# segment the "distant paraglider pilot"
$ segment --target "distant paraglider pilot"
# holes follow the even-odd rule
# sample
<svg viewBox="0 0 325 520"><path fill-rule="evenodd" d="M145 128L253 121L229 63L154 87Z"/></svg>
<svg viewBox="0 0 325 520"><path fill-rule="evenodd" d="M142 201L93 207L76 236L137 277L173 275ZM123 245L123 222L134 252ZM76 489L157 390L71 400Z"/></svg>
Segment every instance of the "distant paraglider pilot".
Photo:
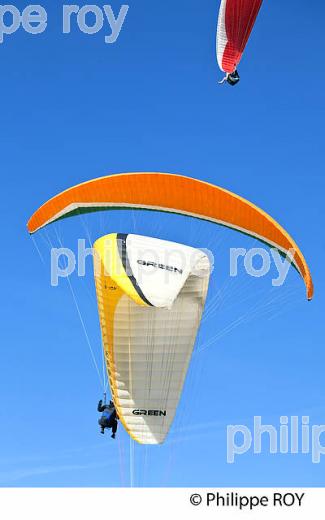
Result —
<svg viewBox="0 0 325 520"><path fill-rule="evenodd" d="M113 401L111 401L107 404L101 400L100 400L97 408L98 412L102 413L102 415L98 422L101 428L101 433L104 434L106 429L111 429L112 433L111 438L115 439L118 423L118 417Z"/></svg>
<svg viewBox="0 0 325 520"><path fill-rule="evenodd" d="M227 83L231 85L231 86L235 86L240 81L240 77L237 70L234 71L234 72L227 75Z"/></svg>
<svg viewBox="0 0 325 520"><path fill-rule="evenodd" d="M218 83L222 84L226 82L230 85L233 86L234 86L238 84L240 80L240 77L238 72L237 69L232 72L232 73L227 73L223 80Z"/></svg>

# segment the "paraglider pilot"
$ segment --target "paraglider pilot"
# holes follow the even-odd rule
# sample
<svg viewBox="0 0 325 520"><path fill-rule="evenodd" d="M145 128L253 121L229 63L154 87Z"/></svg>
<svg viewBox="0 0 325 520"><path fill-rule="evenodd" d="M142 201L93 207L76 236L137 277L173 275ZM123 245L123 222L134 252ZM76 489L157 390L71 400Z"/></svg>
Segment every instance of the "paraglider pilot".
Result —
<svg viewBox="0 0 325 520"><path fill-rule="evenodd" d="M218 83L222 84L226 82L230 85L233 86L234 86L238 84L240 80L240 77L238 72L236 68L232 73L227 73L223 80Z"/></svg>
<svg viewBox="0 0 325 520"><path fill-rule="evenodd" d="M226 80L229 85L234 86L240 81L240 77L237 70L235 70L235 71L227 75L227 79Z"/></svg>
<svg viewBox="0 0 325 520"><path fill-rule="evenodd" d="M102 415L98 422L101 428L101 433L104 434L106 429L111 429L112 433L111 438L115 439L118 423L118 417L113 401L110 401L109 404L106 404L105 400L100 400L97 408L98 412L102 413Z"/></svg>

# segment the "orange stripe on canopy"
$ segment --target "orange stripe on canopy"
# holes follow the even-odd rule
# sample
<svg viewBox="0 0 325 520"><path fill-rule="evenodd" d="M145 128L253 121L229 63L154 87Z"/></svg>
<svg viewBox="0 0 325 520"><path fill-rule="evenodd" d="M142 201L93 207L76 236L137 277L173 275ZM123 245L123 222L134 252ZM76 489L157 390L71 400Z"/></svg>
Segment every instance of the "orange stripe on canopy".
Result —
<svg viewBox="0 0 325 520"><path fill-rule="evenodd" d="M93 211L94 209L137 208L171 212L190 216L215 222L254 236L259 239L287 254L292 251L293 256L292 260L303 278L306 285L308 300L313 298L313 285L310 271L302 253L292 238L273 218L253 204L237 195L214 185L192 178L179 175L160 173L128 173L103 177L86 182L70 188L49 200L37 210L28 222L28 231L33 233L50 223L78 212Z"/></svg>

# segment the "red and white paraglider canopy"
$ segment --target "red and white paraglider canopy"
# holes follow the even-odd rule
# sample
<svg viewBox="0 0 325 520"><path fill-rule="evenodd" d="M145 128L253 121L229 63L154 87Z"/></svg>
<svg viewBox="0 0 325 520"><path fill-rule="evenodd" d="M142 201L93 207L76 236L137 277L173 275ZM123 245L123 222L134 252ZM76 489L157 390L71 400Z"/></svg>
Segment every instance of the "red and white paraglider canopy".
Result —
<svg viewBox="0 0 325 520"><path fill-rule="evenodd" d="M263 0L221 0L218 24L217 37L217 56L219 65L221 69L228 74L232 74L237 68L254 25Z"/></svg>

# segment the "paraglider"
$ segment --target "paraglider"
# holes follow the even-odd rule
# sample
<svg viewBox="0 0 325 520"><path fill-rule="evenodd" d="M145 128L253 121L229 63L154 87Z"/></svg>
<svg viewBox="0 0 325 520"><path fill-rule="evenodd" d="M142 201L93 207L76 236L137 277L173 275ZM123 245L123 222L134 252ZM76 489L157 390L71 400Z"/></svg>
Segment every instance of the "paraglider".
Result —
<svg viewBox="0 0 325 520"><path fill-rule="evenodd" d="M242 56L259 12L263 0L221 0L218 22L217 35L217 58L220 69L226 73L225 77L220 83L226 82L232 86L236 85L240 80L237 68Z"/></svg>
<svg viewBox="0 0 325 520"><path fill-rule="evenodd" d="M124 209L133 208L169 212L210 221L248 234L277 249L286 256L291 254L291 260L305 282L308 300L313 298L313 284L309 268L303 255L298 246L292 238L272 217L250 202L235 194L217 186L192 178L173 174L149 173L131 173L112 175L92 180L75 186L62 192L45 203L37 210L28 222L28 230L32 234L51 223L72 216L102 210Z"/></svg>
<svg viewBox="0 0 325 520"><path fill-rule="evenodd" d="M106 394L104 400L100 400L97 407L97 411L102 414L98 422L101 428L101 434L105 434L105 429L111 429L112 433L111 437L115 440L118 424L118 416L116 412L115 406L112 400L106 405Z"/></svg>
<svg viewBox="0 0 325 520"><path fill-rule="evenodd" d="M98 306L106 360L112 393L119 418L132 438L142 444L158 444L164 441L172 423L181 394L206 298L210 273L210 263L204 252L183 245L143 236L112 234L98 239L94 245L97 267L95 274Z"/></svg>
<svg viewBox="0 0 325 520"><path fill-rule="evenodd" d="M132 438L142 444L158 444L164 442L172 424L182 391L205 304L211 271L210 259L203 251L181 244L139 235L113 233L99 238L94 245L94 261L96 292L105 358L114 407L118 418ZM51 199L38 209L28 222L28 231L33 233L53 222L75 215L102 210L113 210L133 208L173 213L213 222L252 236L276 248L292 262L305 282L308 300L313 298L313 283L307 263L298 246L286 231L269 215L248 201L235 194L203 181L178 175L158 173L133 173L114 175L92 180L66 190Z"/></svg>

